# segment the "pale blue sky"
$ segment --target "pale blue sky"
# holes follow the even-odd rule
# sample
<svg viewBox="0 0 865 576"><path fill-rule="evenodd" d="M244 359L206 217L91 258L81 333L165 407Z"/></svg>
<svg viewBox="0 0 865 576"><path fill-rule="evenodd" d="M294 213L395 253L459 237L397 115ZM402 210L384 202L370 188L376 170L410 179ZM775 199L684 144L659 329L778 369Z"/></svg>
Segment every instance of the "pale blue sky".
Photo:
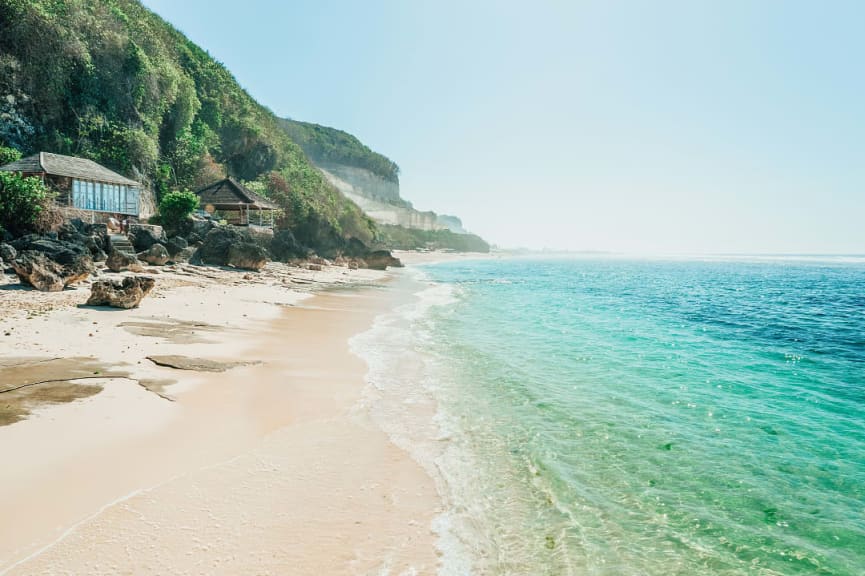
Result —
<svg viewBox="0 0 865 576"><path fill-rule="evenodd" d="M865 252L865 2L689 1L384 1L144 0L146 4L223 62L254 97L280 115L346 129L402 166L402 194L419 208L460 215L468 228L501 245L643 252Z"/></svg>

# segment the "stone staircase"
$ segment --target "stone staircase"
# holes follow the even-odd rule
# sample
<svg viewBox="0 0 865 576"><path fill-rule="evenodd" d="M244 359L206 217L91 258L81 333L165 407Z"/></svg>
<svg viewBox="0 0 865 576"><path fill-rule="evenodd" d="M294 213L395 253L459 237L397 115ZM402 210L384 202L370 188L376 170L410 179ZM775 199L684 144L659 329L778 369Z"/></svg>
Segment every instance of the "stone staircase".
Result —
<svg viewBox="0 0 865 576"><path fill-rule="evenodd" d="M116 250L132 256L136 255L135 249L125 234L113 234L109 236L111 247Z"/></svg>

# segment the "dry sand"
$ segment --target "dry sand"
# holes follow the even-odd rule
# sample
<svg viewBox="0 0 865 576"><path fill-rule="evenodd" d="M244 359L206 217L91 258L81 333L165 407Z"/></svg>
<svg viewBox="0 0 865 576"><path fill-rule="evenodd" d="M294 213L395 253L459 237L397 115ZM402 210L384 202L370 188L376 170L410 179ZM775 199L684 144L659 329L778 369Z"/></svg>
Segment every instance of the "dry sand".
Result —
<svg viewBox="0 0 865 576"><path fill-rule="evenodd" d="M375 426L359 402L364 390L365 364L348 351L348 338L370 326L374 317L407 297L382 273L331 268L314 273L271 266L259 276L187 266L159 275L157 292L134 311L79 309L89 292L86 288L51 295L0 287L0 359L3 390L24 383L30 391L52 385L70 388L42 397L13 400L0 391L0 404L14 405L19 421L0 427L0 574L434 574L438 563L430 524L440 505L434 484L422 468ZM246 364L210 372L177 369L155 364L147 356L175 356ZM380 286L310 296L299 291L338 284Z"/></svg>

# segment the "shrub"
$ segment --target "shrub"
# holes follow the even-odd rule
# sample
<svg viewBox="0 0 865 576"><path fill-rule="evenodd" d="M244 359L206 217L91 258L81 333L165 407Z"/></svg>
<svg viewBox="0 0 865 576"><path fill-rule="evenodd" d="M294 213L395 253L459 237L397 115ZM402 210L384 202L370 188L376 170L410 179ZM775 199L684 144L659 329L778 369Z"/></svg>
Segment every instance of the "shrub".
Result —
<svg viewBox="0 0 865 576"><path fill-rule="evenodd" d="M0 226L13 235L19 235L35 231L39 228L44 228L52 218L47 218L53 194L38 177L23 177L11 172L0 172Z"/></svg>
<svg viewBox="0 0 865 576"><path fill-rule="evenodd" d="M162 198L159 204L159 214L163 226L170 229L177 229L186 221L189 216L199 205L199 199L196 194L187 190L181 191L171 191L166 193Z"/></svg>
<svg viewBox="0 0 865 576"><path fill-rule="evenodd" d="M20 159L22 155L17 149L13 148L7 147L0 145L0 166L16 161Z"/></svg>

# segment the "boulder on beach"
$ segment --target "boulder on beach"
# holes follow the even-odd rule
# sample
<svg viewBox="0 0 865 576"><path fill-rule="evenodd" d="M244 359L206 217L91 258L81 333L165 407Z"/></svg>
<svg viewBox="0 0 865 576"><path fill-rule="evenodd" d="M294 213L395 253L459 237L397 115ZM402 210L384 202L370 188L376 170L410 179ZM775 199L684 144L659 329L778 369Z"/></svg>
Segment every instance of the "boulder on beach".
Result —
<svg viewBox="0 0 865 576"><path fill-rule="evenodd" d="M155 243L148 249L137 254L138 259L149 264L161 266L166 264L170 259L170 255L165 246L161 244Z"/></svg>
<svg viewBox="0 0 865 576"><path fill-rule="evenodd" d="M266 250L236 230L226 227L215 227L208 232L197 252L197 257L205 264L228 266L246 269L259 270L266 264L268 255Z"/></svg>
<svg viewBox="0 0 865 576"><path fill-rule="evenodd" d="M108 268L114 272L120 272L125 270L129 270L135 272L139 272L143 269L141 262L134 256L118 250L113 250L108 256L105 263Z"/></svg>
<svg viewBox="0 0 865 576"><path fill-rule="evenodd" d="M137 252L147 251L155 244L159 244L163 242L165 238L161 227L153 225L136 224L130 226L129 239Z"/></svg>
<svg viewBox="0 0 865 576"><path fill-rule="evenodd" d="M377 250L368 253L363 258L367 268L377 270L386 270L388 266L395 267L404 267L398 258L393 257L390 251L384 250Z"/></svg>
<svg viewBox="0 0 865 576"><path fill-rule="evenodd" d="M12 267L22 283L28 284L38 290L52 292L61 291L67 286L81 281L90 276L94 269L92 258L87 255L76 255L66 263L61 263L50 258L43 252L32 250L25 250L19 254L12 263Z"/></svg>
<svg viewBox="0 0 865 576"><path fill-rule="evenodd" d="M287 229L276 231L270 245L270 251L274 259L281 262L287 262L293 259L306 257L308 254L308 250L299 244L291 231Z"/></svg>
<svg viewBox="0 0 865 576"><path fill-rule="evenodd" d="M150 292L155 285L155 280L148 276L129 276L119 280L101 280L93 283L91 289L91 295L86 304L90 306L108 306L125 309L135 308L139 305L141 300Z"/></svg>
<svg viewBox="0 0 865 576"><path fill-rule="evenodd" d="M0 243L0 260L4 260L5 262L10 263L16 258L17 252L14 247L8 244L4 243Z"/></svg>
<svg viewBox="0 0 865 576"><path fill-rule="evenodd" d="M257 271L261 270L267 263L267 252L261 247L250 242L246 242L233 245L229 248L228 265L236 268Z"/></svg>
<svg viewBox="0 0 865 576"><path fill-rule="evenodd" d="M171 238L166 242L165 246L169 254L173 257L184 250L188 248L189 244L188 244L187 240L180 236L175 237Z"/></svg>
<svg viewBox="0 0 865 576"><path fill-rule="evenodd" d="M41 252L49 259L61 265L69 265L74 263L84 256L89 256L91 251L82 243L64 240L54 237L29 234L16 239L11 243L12 247L18 252L31 251Z"/></svg>

